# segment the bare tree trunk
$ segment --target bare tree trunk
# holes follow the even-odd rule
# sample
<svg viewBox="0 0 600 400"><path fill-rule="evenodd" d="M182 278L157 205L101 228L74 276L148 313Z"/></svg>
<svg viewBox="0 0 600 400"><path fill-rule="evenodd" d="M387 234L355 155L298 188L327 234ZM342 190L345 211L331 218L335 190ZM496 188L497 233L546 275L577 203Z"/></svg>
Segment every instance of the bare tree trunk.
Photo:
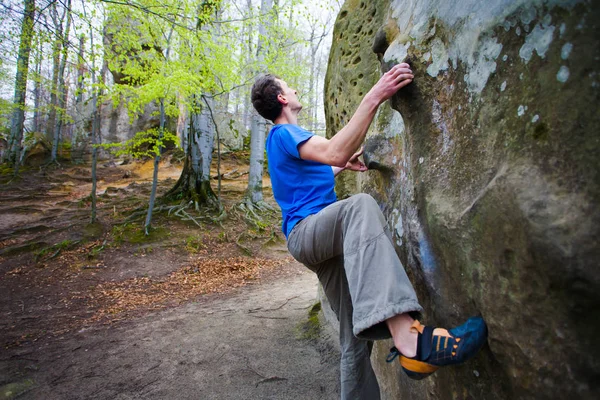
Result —
<svg viewBox="0 0 600 400"><path fill-rule="evenodd" d="M148 235L151 227L152 214L154 206L156 195L157 184L158 178L158 168L161 156L162 146L159 145L157 152L159 153L155 156L154 163L153 178L148 210L146 218L144 227L146 236ZM162 142L163 137L164 133L165 121L165 116L164 99L160 99L160 122L158 142Z"/></svg>
<svg viewBox="0 0 600 400"><path fill-rule="evenodd" d="M38 45L35 58L35 70L34 93L34 111L32 129L35 132L41 132L41 113L40 109L41 105L42 89L42 81L41 76L42 72L43 46L43 41L40 39L38 39Z"/></svg>
<svg viewBox="0 0 600 400"><path fill-rule="evenodd" d="M75 104L75 128L71 137L71 150L72 154L77 145L77 140L80 135L82 135L84 122L83 116L84 110L83 104L84 74L85 70L84 65L85 61L84 59L85 37L86 36L82 35L80 37L77 70L77 78L76 84L77 90Z"/></svg>
<svg viewBox="0 0 600 400"><path fill-rule="evenodd" d="M264 162L264 149L266 124L265 120L254 111L252 115L251 135L250 146L250 165L248 182L248 186L246 194L246 200L252 203L259 203L263 201L262 182ZM264 42L268 27L270 26L272 19L271 13L273 4L271 0L261 0L261 14L263 15L259 27L259 35L257 47L257 58L260 72L264 72L267 68L264 64Z"/></svg>
<svg viewBox="0 0 600 400"><path fill-rule="evenodd" d="M48 142L52 144L56 119L57 107L58 99L57 95L58 91L60 62L60 57L62 46L62 35L63 29L62 24L64 17L59 18L56 3L52 3L50 9L50 13L55 29L55 34L56 38L53 43L52 48L52 58L53 62L52 75L52 81L50 95L50 101L47 122L46 120L45 137Z"/></svg>
<svg viewBox="0 0 600 400"><path fill-rule="evenodd" d="M93 37L93 30L91 24L89 25L90 31L91 67L92 93L92 129L91 133L92 159L91 173L92 177L91 202L91 222L92 224L96 223L97 217L97 192L97 175L96 171L97 167L98 151L96 146L99 142L101 119L101 110L98 104L98 97L102 95L102 92L98 93L98 88L96 88L95 55ZM107 64L104 62L100 77L100 82L104 84L104 78L107 71Z"/></svg>
<svg viewBox="0 0 600 400"><path fill-rule="evenodd" d="M248 28L247 45L247 50L245 62L246 65L249 64L254 57L252 44L253 42L253 27L252 22L249 22ZM250 92L244 97L243 120L243 124L245 128L247 128L252 114L252 107L250 103ZM253 21L252 0L247 0L247 7L249 15L249 21Z"/></svg>
<svg viewBox="0 0 600 400"><path fill-rule="evenodd" d="M23 20L21 29L19 50L17 64L17 72L15 82L14 106L11 123L11 133L9 139L9 147L7 153L7 161L15 165L15 176L18 172L24 127L25 109L25 103L29 60L33 31L35 11L35 0L25 0L25 7Z"/></svg>
<svg viewBox="0 0 600 400"><path fill-rule="evenodd" d="M58 87L59 93L57 107L58 114L55 122L53 142L51 156L51 162L57 162L57 153L61 135L61 129L66 113L66 107L67 87L64 76L68 55L68 46L72 12L71 14L71 0L67 0L66 11L66 22L65 33L62 39L62 57L60 63L58 78Z"/></svg>
<svg viewBox="0 0 600 400"><path fill-rule="evenodd" d="M166 119L165 112L164 97L160 99L160 121L158 141L157 152L154 161L153 176L152 185L148 208L147 214L144 226L145 235L149 235L151 226L152 215L156 197L156 191L158 183L158 172L161 155L163 150L162 145L162 141L164 136L165 120ZM168 35L165 58L165 63L168 62L170 54L170 45L174 27L172 26Z"/></svg>

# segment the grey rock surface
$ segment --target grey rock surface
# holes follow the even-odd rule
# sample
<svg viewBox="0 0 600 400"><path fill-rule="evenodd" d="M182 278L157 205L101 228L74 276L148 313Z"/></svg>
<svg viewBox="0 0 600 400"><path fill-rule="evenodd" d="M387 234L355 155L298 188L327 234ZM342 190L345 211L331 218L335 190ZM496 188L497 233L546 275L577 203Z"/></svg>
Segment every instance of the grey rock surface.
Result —
<svg viewBox="0 0 600 400"><path fill-rule="evenodd" d="M345 124L368 89L391 65L408 60L416 76L415 81L381 108L365 143L365 160L373 170L357 177L349 174L337 189L341 198L358 190L373 194L389 221L398 251L426 310L424 323L453 327L472 315L482 315L489 324L489 342L480 355L466 365L440 371L424 382L409 382L399 370L381 369L379 376L386 398L445 399L594 398L599 393L600 351L594 342L600 323L596 316L600 305L599 243L600 209L600 115L598 111L600 43L600 3L592 1L515 0L465 1L417 0L372 2L348 0L337 19L327 78L326 105L329 137ZM374 351L380 367L390 346L382 343Z"/></svg>

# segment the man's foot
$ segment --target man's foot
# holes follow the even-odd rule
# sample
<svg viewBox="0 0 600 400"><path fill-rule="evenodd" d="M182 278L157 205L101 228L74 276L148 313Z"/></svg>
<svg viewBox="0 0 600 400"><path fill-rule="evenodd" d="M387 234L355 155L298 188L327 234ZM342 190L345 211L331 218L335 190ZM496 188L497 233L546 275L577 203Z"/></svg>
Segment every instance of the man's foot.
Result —
<svg viewBox="0 0 600 400"><path fill-rule="evenodd" d="M464 324L449 330L424 326L415 320L410 330L418 331L417 353L414 358L407 358L399 352L396 347L392 348L386 362L392 362L398 355L402 368L411 379L420 380L430 375L440 367L463 363L475 355L481 348L487 340L487 327L482 317L474 317L467 320Z"/></svg>

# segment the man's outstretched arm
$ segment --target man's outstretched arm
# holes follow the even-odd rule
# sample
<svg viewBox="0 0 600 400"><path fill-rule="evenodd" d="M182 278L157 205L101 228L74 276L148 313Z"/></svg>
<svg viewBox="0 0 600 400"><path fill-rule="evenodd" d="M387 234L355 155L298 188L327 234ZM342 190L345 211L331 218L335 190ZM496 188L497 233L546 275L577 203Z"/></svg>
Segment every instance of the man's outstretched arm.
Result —
<svg viewBox="0 0 600 400"><path fill-rule="evenodd" d="M335 177L336 176L343 171L347 169L348 170L364 172L368 169L364 163L358 157L363 154L364 149L362 148L353 155L344 167L339 167L333 166L331 167Z"/></svg>
<svg viewBox="0 0 600 400"><path fill-rule="evenodd" d="M328 139L315 135L299 147L299 154L302 159L315 161L336 167L344 168L364 140L367 131L374 117L379 106L402 88L412 82L414 77L408 64L402 63L395 66L383 75L380 79L364 97L348 124L337 133L333 138Z"/></svg>

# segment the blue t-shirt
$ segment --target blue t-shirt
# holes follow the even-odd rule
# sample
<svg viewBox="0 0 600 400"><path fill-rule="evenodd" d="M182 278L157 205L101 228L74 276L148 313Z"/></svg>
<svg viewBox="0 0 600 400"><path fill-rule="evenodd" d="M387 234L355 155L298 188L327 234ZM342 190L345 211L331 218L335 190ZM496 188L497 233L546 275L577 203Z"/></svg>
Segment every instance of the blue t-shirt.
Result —
<svg viewBox="0 0 600 400"><path fill-rule="evenodd" d="M274 196L282 211L283 220L282 229L287 238L294 226L305 217L316 213L337 200L334 189L334 176L331 166L313 161L301 159L298 150L299 145L311 138L314 134L296 125L288 124L273 125L266 141L266 148L268 160L268 165Z"/></svg>

